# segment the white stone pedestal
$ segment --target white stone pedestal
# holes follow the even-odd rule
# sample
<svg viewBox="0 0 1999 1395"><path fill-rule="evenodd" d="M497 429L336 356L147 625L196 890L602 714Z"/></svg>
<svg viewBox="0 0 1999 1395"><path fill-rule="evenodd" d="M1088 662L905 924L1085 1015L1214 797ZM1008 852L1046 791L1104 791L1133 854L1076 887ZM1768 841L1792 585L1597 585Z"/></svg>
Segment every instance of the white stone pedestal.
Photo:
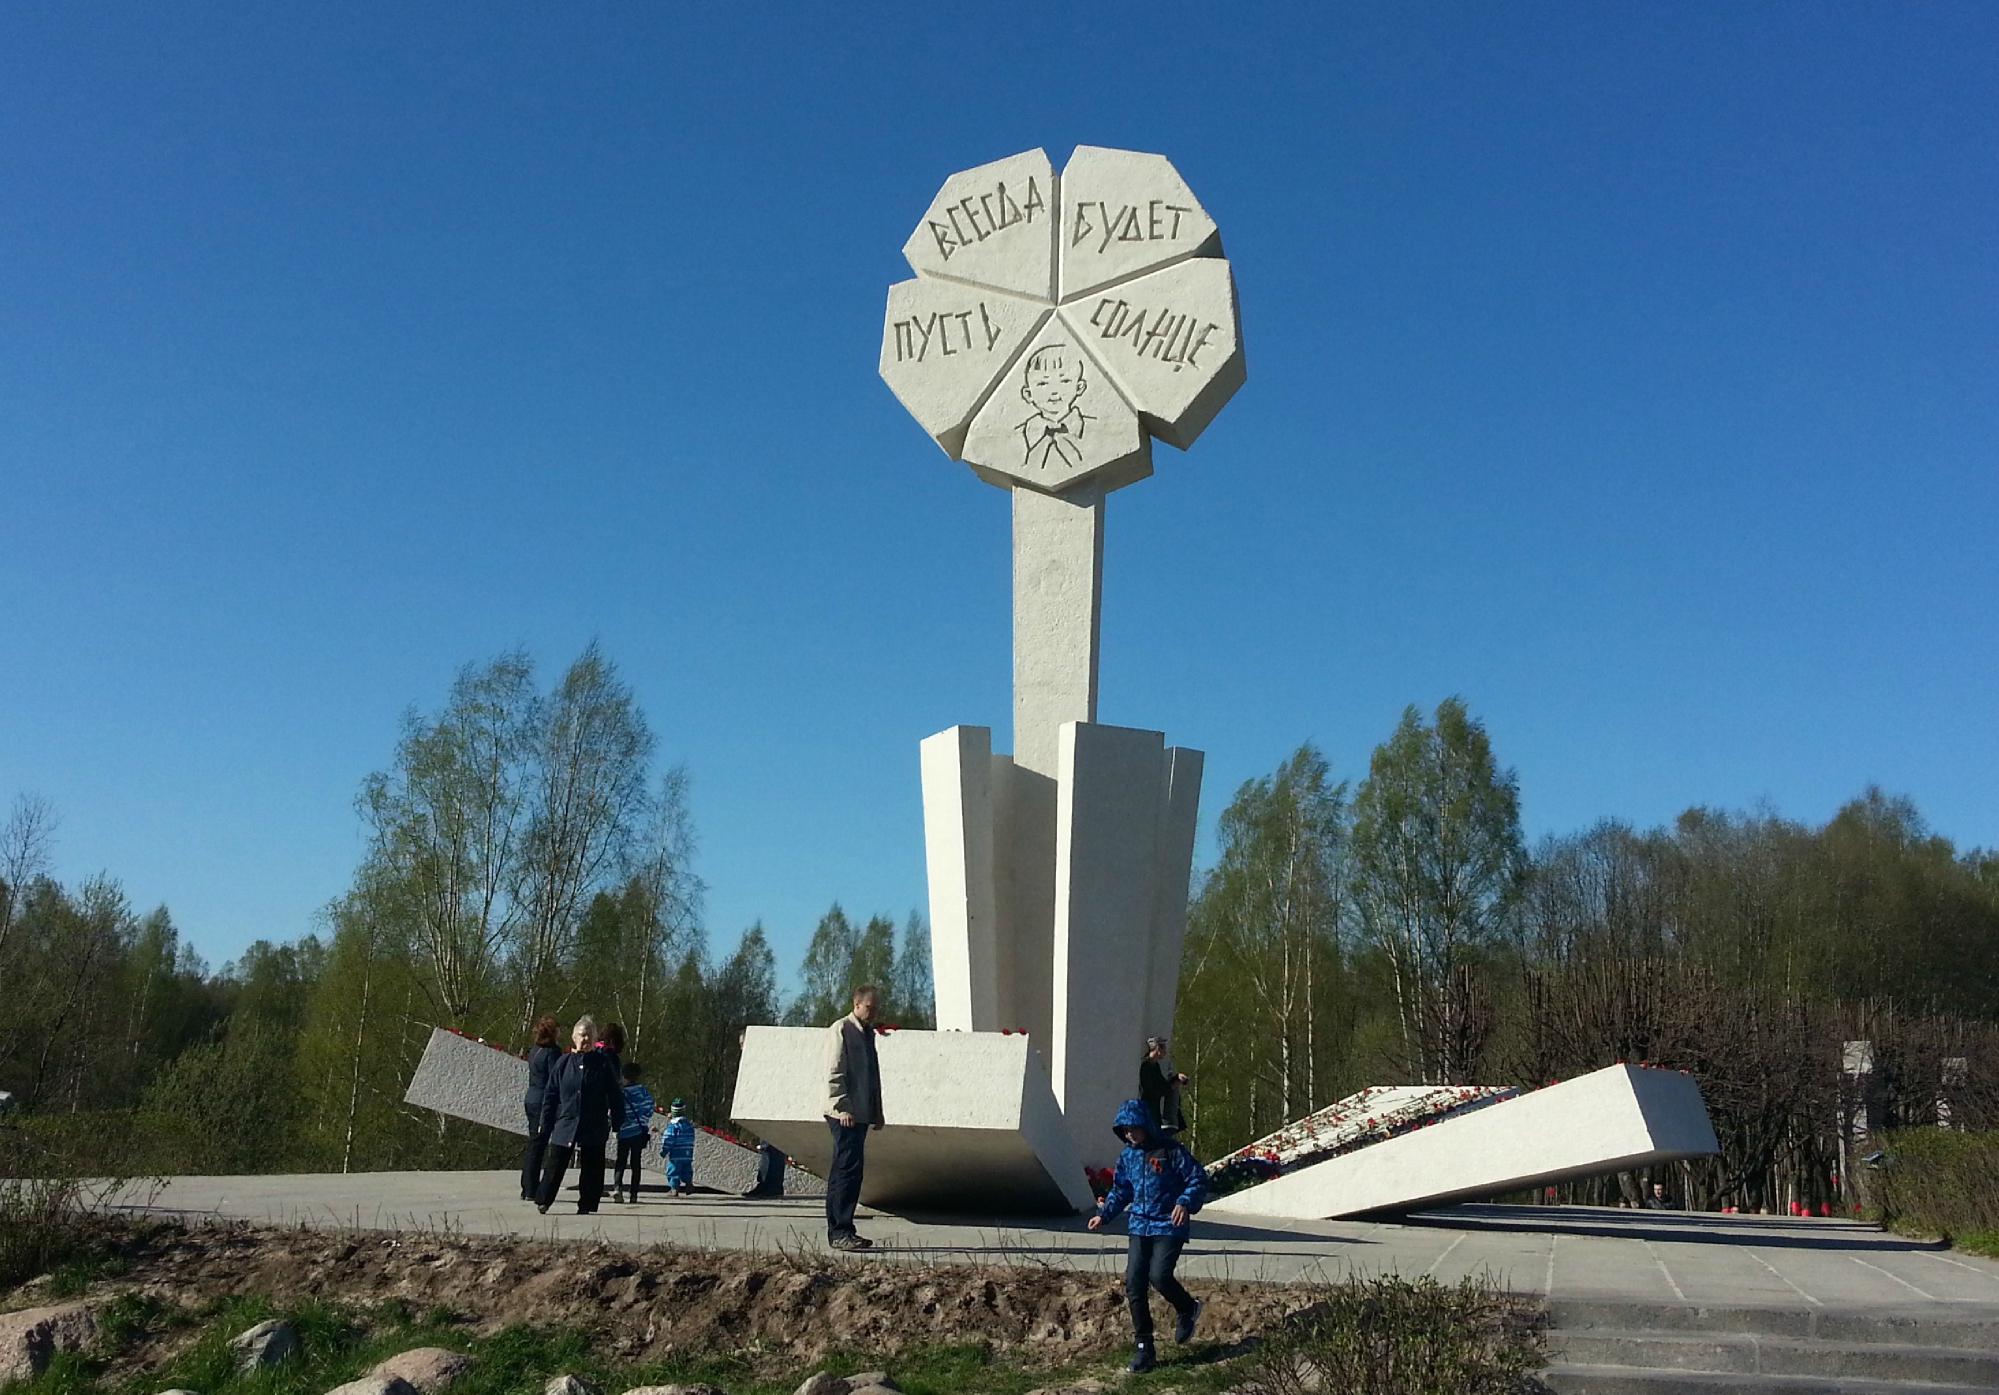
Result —
<svg viewBox="0 0 1999 1395"><path fill-rule="evenodd" d="M1119 1103L1136 1095L1145 1037L1171 1033L1195 836L1202 753L1167 746L1159 733L1071 720L1058 727L1053 769L1045 774L991 751L991 731L982 727L954 727L921 743L938 1027L945 1031L1025 1030L1049 1062L1051 1082L1079 1156L1091 1167L1109 1166L1119 1149L1109 1126Z"/></svg>

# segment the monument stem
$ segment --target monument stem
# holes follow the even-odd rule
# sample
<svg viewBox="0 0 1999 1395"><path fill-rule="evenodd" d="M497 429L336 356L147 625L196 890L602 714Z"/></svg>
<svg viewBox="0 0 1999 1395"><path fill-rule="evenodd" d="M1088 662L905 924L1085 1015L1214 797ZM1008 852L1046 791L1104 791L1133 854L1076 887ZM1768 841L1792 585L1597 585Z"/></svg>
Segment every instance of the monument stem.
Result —
<svg viewBox="0 0 1999 1395"><path fill-rule="evenodd" d="M1058 497L1025 487L1011 488L1013 515L1014 720L1013 759L1015 766L1050 778L1057 774L1059 728L1063 722L1096 720L1102 583L1104 494L1101 489L1081 488Z"/></svg>

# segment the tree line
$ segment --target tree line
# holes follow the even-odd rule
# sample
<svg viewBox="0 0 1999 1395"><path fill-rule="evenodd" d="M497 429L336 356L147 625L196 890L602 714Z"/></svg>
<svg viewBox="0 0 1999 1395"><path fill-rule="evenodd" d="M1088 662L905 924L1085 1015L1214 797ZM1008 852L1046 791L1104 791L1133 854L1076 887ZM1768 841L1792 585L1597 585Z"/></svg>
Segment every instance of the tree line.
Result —
<svg viewBox="0 0 1999 1395"><path fill-rule="evenodd" d="M832 1019L844 983L880 983L891 1021L929 1025L929 933L921 915L855 924L836 901L814 931L796 995L781 991L775 954L760 922L718 952L707 934L685 769L653 770L655 739L631 690L594 643L545 690L528 655L514 651L461 671L437 711L408 713L387 766L364 780L355 801L369 840L350 887L323 912L317 931L290 942L255 941L233 962L211 971L185 942L164 906L140 915L109 877L66 888L49 875L57 818L47 802L23 795L0 831L0 976L13 1003L0 1020L0 1085L46 1134L71 1133L82 1150L125 1149L132 1164L171 1170L330 1170L479 1165L504 1159L511 1145L495 1133L404 1107L401 1097L434 1023L518 1050L541 1012L619 1021L657 1094L685 1097L699 1120L725 1124L746 1025Z"/></svg>
<svg viewBox="0 0 1999 1395"><path fill-rule="evenodd" d="M1816 829L1765 811L1686 810L1670 827L1641 830L1614 820L1527 847L1519 824L1517 775L1498 761L1485 727L1455 698L1427 717L1412 706L1357 781L1336 779L1322 753L1306 744L1269 775L1244 783L1220 817L1221 854L1192 897L1175 1055L1195 1079L1192 1135L1202 1155L1221 1155L1365 1085L1422 1082L1537 1086L1621 1062L1685 1070L1699 1079L1724 1152L1717 1161L1685 1167L1679 1182L1698 1204L1783 1207L1836 1200L1842 1120L1862 1106L1840 1068L1845 1041L1876 1044L1867 1124L1999 1122L1999 854L1958 850L1927 828L1913 803L1869 788ZM1614 1200L1610 1182L1569 1187L1581 1199Z"/></svg>
<svg viewBox="0 0 1999 1395"><path fill-rule="evenodd" d="M1869 789L1817 828L1765 811L1688 810L1669 826L1642 830L1612 820L1528 847L1520 828L1518 779L1464 703L1452 698L1428 714L1409 708L1357 779L1340 778L1311 744L1239 789L1219 816L1219 854L1192 889L1174 1055L1194 1079L1189 1111L1196 1150L1216 1157L1365 1085L1415 1082L1537 1085L1624 1060L1692 1071L1707 1097L1725 1153L1684 1176L1696 1199L1754 1205L1825 1196L1837 1166L1843 1041L1874 1041L1879 1062L1869 1122L1994 1122L1999 1083L1999 854L1956 851L1905 801ZM929 936L922 915L851 917L836 901L815 927L788 993L761 923L718 947L705 924L687 772L655 767L655 740L633 693L594 644L545 689L519 651L464 668L437 709L407 714L385 767L362 782L355 805L369 839L350 886L297 941L258 941L217 971L195 956L164 907L139 914L109 877L62 886L49 873L57 820L48 804L23 796L0 831L0 980L11 992L0 1026L0 1082L41 1128L164 1170L356 1169L480 1165L507 1157L506 1138L403 1106L400 1098L433 1023L518 1049L538 1013L620 1020L656 1091L687 1097L700 1120L725 1125L745 1025L831 1021L859 981L881 985L887 1022L931 1026Z"/></svg>

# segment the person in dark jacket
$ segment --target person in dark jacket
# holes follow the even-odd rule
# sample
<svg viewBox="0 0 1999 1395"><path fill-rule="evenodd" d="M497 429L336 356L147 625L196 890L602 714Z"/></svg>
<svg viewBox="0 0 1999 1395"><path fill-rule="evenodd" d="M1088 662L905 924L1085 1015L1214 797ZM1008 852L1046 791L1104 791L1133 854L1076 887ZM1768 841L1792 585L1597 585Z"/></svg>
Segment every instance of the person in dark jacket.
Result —
<svg viewBox="0 0 1999 1395"><path fill-rule="evenodd" d="M851 1012L828 1026L823 1058L827 1079L824 1109L832 1141L832 1161L826 1176L826 1216L829 1247L847 1252L872 1248L872 1241L856 1233L854 1220L864 1177L865 1147L868 1131L883 1129L885 1121L874 1022L878 1007L878 989L872 984L854 989Z"/></svg>
<svg viewBox="0 0 1999 1395"><path fill-rule="evenodd" d="M559 1044L559 1026L554 1015L544 1015L535 1024L534 1043L528 1055L529 1077L524 1102L528 1138L524 1154L521 1178L521 1199L529 1201L536 1200L548 1136L541 1126L541 1113L544 1094L550 1073L562 1054Z"/></svg>
<svg viewBox="0 0 1999 1395"><path fill-rule="evenodd" d="M1121 1213L1127 1214L1128 1247L1126 1284L1136 1343L1131 1371L1150 1370L1156 1362L1148 1285L1168 1301L1177 1314L1175 1338L1180 1344L1192 1340L1202 1307L1178 1281L1173 1272L1189 1234L1191 1216L1200 1209L1206 1194L1205 1173L1189 1149L1157 1127L1149 1107L1140 1099L1126 1101L1116 1116L1114 1131L1126 1145L1119 1157L1110 1188L1087 1226L1093 1232Z"/></svg>
<svg viewBox="0 0 1999 1395"><path fill-rule="evenodd" d="M1188 1082L1188 1076L1176 1071L1167 1054L1168 1040L1161 1035L1147 1038L1146 1053L1140 1065L1139 1094L1152 1111L1161 1128L1176 1133L1185 1129L1185 1119L1181 1107L1181 1090Z"/></svg>
<svg viewBox="0 0 1999 1395"><path fill-rule="evenodd" d="M624 1099L615 1058L593 1045L597 1035L596 1022L586 1017L576 1023L572 1037L576 1050L556 1063L545 1088L541 1118L548 1135L548 1150L536 1199L538 1210L545 1213L559 1194L564 1174L573 1155L579 1170L578 1214L597 1212L603 1192L606 1141L624 1125Z"/></svg>

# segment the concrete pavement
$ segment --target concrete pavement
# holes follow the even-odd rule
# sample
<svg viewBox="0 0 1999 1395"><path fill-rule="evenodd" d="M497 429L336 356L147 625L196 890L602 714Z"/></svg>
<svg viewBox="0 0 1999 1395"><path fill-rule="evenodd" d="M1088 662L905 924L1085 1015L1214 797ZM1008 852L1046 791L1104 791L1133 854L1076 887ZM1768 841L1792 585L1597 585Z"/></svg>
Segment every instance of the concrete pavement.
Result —
<svg viewBox="0 0 1999 1395"><path fill-rule="evenodd" d="M1846 1221L1557 1207L1480 1206L1453 1207L1401 1221L1261 1221L1250 1217L1198 1218L1180 1273L1204 1278L1284 1282L1392 1272L1447 1280L1482 1274L1517 1291L1557 1301L1790 1310L1816 1317L1852 1313L1999 1324L1999 1265ZM544 1217L518 1198L518 1174L495 1171L173 1178L157 1195L117 1197L112 1209L330 1228L399 1229L760 1251L823 1247L822 1203L815 1199L756 1202L705 1194L677 1201L654 1189L633 1206L606 1201L599 1215L579 1218L567 1198ZM1122 1274L1122 1234L1090 1234L1082 1222L864 1215L861 1224L883 1262L1037 1264Z"/></svg>

